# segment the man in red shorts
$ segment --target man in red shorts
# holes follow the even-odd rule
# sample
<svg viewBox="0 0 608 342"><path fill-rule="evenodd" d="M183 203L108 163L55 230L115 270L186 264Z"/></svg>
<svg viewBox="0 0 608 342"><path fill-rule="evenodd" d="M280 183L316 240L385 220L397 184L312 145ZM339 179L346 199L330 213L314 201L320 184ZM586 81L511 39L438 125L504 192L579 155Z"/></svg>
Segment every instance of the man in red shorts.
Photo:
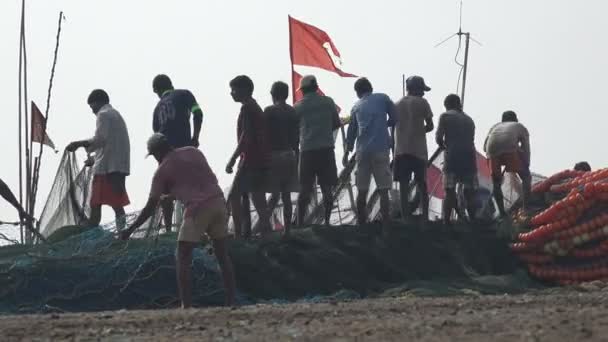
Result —
<svg viewBox="0 0 608 342"><path fill-rule="evenodd" d="M110 105L109 96L104 90L96 89L91 92L87 101L92 111L96 116L96 129L94 137L86 140L74 141L67 146L66 150L73 152L82 147L86 148L88 152L94 153L94 160L93 169L94 177L92 187L90 205L91 209L90 226L98 226L101 220L101 205L107 205L112 207L115 213L117 228L122 230L126 223L124 207L130 203L125 184L126 177L130 172L130 142L126 125L120 113Z"/></svg>
<svg viewBox="0 0 608 342"><path fill-rule="evenodd" d="M212 242L216 258L222 272L225 291L225 305L233 305L235 301L235 284L233 268L227 249L226 240L228 236L227 223L228 216L223 193L218 184L217 178L211 169L203 153L194 147L173 148L165 136L156 132L148 141L148 152L160 163L153 178L149 198L146 205L134 223L126 230L121 232L120 238L124 240L129 239L130 235L153 215L163 195L168 195L185 204L183 224L179 231L176 255L177 263L176 271L179 294L183 309L192 306L192 253L197 244L201 242L203 234L207 234Z"/></svg>
<svg viewBox="0 0 608 342"><path fill-rule="evenodd" d="M529 133L525 126L518 122L517 114L512 111L505 111L502 116L502 122L495 125L490 131L486 139L484 146L484 150L487 154L490 164L493 182L493 192L500 213L503 217L506 215L502 190L503 173L501 168L505 167L505 172L515 172L520 176L523 187L522 204L525 209L531 191L530 152Z"/></svg>

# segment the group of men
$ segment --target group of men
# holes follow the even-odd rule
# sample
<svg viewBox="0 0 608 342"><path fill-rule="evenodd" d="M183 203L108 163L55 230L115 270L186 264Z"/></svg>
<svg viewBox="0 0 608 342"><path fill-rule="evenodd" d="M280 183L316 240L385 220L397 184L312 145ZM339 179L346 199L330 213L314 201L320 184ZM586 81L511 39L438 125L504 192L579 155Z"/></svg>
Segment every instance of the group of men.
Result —
<svg viewBox="0 0 608 342"><path fill-rule="evenodd" d="M127 228L124 207L130 203L124 180L130 173L130 143L127 127L120 113L111 106L108 94L102 89L92 90L87 102L96 117L95 137L70 143L65 150L72 152L82 147L95 155L87 162L93 169L90 226L99 225L102 205L113 207L121 239L128 239L161 205L167 232L172 229L174 207L180 224L176 256L178 288L183 307L190 307L192 299L191 271L192 251L205 233L210 237L223 275L227 304L234 304L235 288L234 274L226 246L228 215L231 210L236 238L250 237L252 233L249 199L253 200L259 219L259 233L264 234L273 230L270 221L271 211L276 202L268 203L267 193L283 200L285 233L289 234L293 224L292 193L299 193L295 223L304 224L315 184L320 186L323 197L325 223L329 226L333 203L332 193L338 179L335 151L335 131L342 125L338 108L332 99L321 94L316 78L311 75L303 77L298 90L304 97L292 107L286 103L289 93L288 84L275 82L270 91L273 104L263 110L253 97L254 83L245 75L237 76L229 83L233 100L242 104L237 121L237 145L226 166L226 173L232 173L238 160L238 166L231 191L226 198L204 155L198 148L204 113L189 90L175 89L167 75L157 75L153 81L153 91L160 97L152 118L153 134L146 143L148 151L160 164L153 177L148 201L136 220ZM424 96L430 89L421 76L411 76L406 83L408 94L395 103L385 94L374 92L371 82L365 78L358 79L353 87L359 99L352 108L343 163L348 165L350 153L355 149L358 222L362 224L368 220L366 206L372 176L380 195L381 212L385 229L390 219L389 190L395 180L401 186L401 213L406 219L421 205L423 219L428 219L429 201L426 179L428 156L426 134L434 130L432 109ZM440 116L435 141L445 151L444 182L446 193L444 220L448 223L455 209L462 218L455 190L458 183L463 186L469 218L474 216L474 193L477 186L477 161L474 143L475 127L473 120L463 111L459 96L450 94L444 100L446 111ZM517 122L515 112L504 112L502 122L492 128L484 146L489 156L495 185L494 192L501 214L505 214L500 187L503 166L521 176L524 186L524 201L530 191L530 149L527 129ZM6 193L4 183L0 183L0 193L18 209L23 218L26 214L15 199ZM409 202L410 184L412 180L417 188L417 200Z"/></svg>

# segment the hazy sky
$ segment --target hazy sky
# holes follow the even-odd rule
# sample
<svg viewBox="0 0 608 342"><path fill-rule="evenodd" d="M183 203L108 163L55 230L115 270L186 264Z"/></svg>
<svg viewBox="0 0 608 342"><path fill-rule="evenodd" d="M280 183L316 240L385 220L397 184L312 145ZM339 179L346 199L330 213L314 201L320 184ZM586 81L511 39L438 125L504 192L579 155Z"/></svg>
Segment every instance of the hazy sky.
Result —
<svg viewBox="0 0 608 342"><path fill-rule="evenodd" d="M422 74L433 89L427 96L436 115L441 114L443 97L455 91L459 68L455 65L456 39L436 49L434 45L457 30L459 1L447 0L403 1L344 1L226 0L222 1L90 0L27 0L27 32L30 97L43 109L54 46L58 11L63 10L67 19L64 25L48 129L50 135L61 150L71 141L92 136L96 121L86 103L86 97L93 88L106 88L115 107L123 114L130 132L132 151L132 174L126 182L132 202L128 212L143 207L156 161L144 159L146 138L151 134L152 112L157 100L150 83L157 73L168 73L177 88L188 88L194 93L205 113L200 145L225 188L232 178L222 171L235 144L235 122L239 107L229 96L228 80L239 74L248 74L255 82L255 96L262 106L270 104L269 88L274 80L290 81L288 14L328 31L342 55L345 71L368 77L378 92L385 92L396 101L401 95L401 74ZM572 1L550 0L464 0L464 25L484 46L472 45L465 110L474 118L477 126L476 142L480 149L486 133L506 109L514 109L532 134L532 170L549 175L572 165L578 160L588 160L594 168L604 166L603 143L607 121L602 114L605 83L608 78L608 39L607 2L600 0ZM0 140L4 155L4 163L0 175L16 192L18 188L17 137L17 81L20 0L1 0L0 5L0 99L3 107ZM317 73L321 87L347 112L356 99L352 87L354 79L341 79L327 72L300 68L301 73ZM38 212L46 198L61 155L46 150L43 162ZM7 204L0 202L0 221L17 217ZM109 208L104 210L104 220L112 217ZM433 138L428 145L434 150Z"/></svg>

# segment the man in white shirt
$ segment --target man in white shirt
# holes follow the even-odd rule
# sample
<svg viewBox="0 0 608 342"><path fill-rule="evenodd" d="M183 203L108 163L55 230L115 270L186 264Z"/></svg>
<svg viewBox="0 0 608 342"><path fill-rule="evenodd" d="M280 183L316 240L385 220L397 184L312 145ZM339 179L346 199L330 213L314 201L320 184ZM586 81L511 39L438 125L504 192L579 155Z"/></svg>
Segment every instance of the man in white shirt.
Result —
<svg viewBox="0 0 608 342"><path fill-rule="evenodd" d="M116 216L117 229L125 228L126 221L124 207L130 203L125 184L126 176L130 174L130 146L129 137L126 125L121 115L109 104L109 95L103 90L97 89L92 91L88 98L88 104L97 118L95 136L89 139L71 142L65 149L72 152L82 147L95 154L93 169L94 177L92 187L90 203L91 210L90 225L95 226L99 225L101 218L101 205L107 205L112 207Z"/></svg>
<svg viewBox="0 0 608 342"><path fill-rule="evenodd" d="M503 165L505 172L512 172L516 173L520 176L523 188L522 203L525 209L531 190L530 155L530 150L529 133L525 126L518 122L517 114L512 111L505 111L502 116L502 122L492 127L485 141L484 149L490 162L490 166L494 185L494 196L500 213L503 217L506 215L502 190L503 173L502 169Z"/></svg>

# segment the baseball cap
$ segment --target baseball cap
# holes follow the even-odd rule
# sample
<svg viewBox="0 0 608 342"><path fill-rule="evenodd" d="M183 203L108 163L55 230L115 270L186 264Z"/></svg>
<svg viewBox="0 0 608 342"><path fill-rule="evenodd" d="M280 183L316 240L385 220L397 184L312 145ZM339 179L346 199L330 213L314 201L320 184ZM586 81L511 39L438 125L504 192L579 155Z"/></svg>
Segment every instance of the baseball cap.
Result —
<svg viewBox="0 0 608 342"><path fill-rule="evenodd" d="M167 145L168 145L168 141L165 135L164 135L160 133L155 133L148 139L147 144L147 148L148 152L147 156L151 155L161 147Z"/></svg>
<svg viewBox="0 0 608 342"><path fill-rule="evenodd" d="M409 89L428 91L432 90L431 89L431 88L427 86L422 76L411 76L406 80L406 84Z"/></svg>
<svg viewBox="0 0 608 342"><path fill-rule="evenodd" d="M298 91L304 88L308 88L316 86L318 87L318 84L315 76L313 75L306 75L300 80L300 84L298 90L297 88Z"/></svg>

